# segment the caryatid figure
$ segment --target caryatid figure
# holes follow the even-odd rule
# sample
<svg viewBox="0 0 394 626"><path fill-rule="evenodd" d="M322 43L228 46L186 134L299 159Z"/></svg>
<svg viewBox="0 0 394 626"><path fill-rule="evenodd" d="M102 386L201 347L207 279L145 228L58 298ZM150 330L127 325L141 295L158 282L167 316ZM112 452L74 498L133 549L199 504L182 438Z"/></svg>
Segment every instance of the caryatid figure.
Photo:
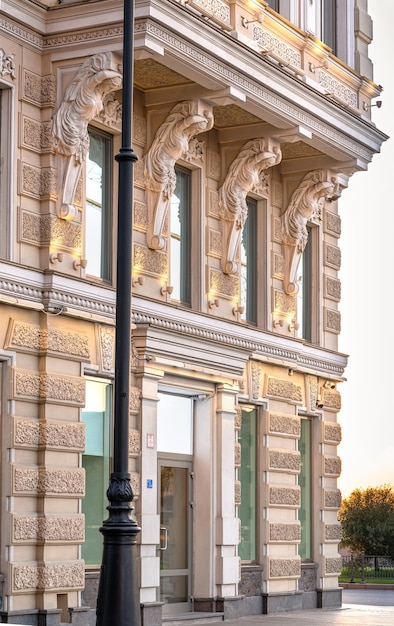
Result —
<svg viewBox="0 0 394 626"><path fill-rule="evenodd" d="M201 109L199 101L186 101L178 104L174 107L158 130L150 148L144 159L145 167L144 173L149 217L147 239L149 247L153 249L163 249L165 244L162 235L162 231L170 200L176 186L175 163L188 152L190 142L196 135L208 131L213 127L214 121L212 112L208 107Z"/></svg>
<svg viewBox="0 0 394 626"><path fill-rule="evenodd" d="M230 166L225 180L219 191L219 205L222 221L224 246L223 271L229 274L236 273L238 268L235 258L238 248L241 234L248 212L246 198L248 193L260 183L262 174L265 170L278 164L281 160L282 156L279 146L275 146L270 151L266 146L267 139L262 138L249 141L241 150Z"/></svg>
<svg viewBox="0 0 394 626"><path fill-rule="evenodd" d="M68 85L62 102L53 119L52 131L54 148L57 153L65 157L62 169L61 181L62 197L58 216L67 219L74 219L77 213L73 204L76 188L81 172L82 165L85 160L89 150L88 123L103 110L103 100L108 93L121 89L122 77L120 73L111 67L111 53L100 53L86 59L78 71L73 81Z"/></svg>
<svg viewBox="0 0 394 626"><path fill-rule="evenodd" d="M288 206L281 219L281 233L285 256L285 271L284 288L286 293L291 295L297 293L299 288L296 275L300 259L308 240L307 222L318 214L322 200L338 196L339 185L335 177L328 178L322 170L314 170L306 175L292 195Z"/></svg>

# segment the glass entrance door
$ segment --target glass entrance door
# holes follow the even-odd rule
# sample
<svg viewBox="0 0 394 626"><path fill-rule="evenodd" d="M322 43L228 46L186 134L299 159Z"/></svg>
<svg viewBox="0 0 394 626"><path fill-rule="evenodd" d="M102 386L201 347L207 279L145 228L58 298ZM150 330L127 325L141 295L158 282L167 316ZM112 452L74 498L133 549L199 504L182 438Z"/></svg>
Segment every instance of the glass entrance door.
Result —
<svg viewBox="0 0 394 626"><path fill-rule="evenodd" d="M160 601L164 603L163 612L167 614L190 611L191 579L191 462L171 459L159 461L159 478L160 492L159 496L160 518Z"/></svg>

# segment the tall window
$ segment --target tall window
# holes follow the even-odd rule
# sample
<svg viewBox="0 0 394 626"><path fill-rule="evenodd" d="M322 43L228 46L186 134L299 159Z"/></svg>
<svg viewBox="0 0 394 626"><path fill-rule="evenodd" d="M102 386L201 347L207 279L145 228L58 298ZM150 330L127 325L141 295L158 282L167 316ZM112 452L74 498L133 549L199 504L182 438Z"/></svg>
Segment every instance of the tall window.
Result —
<svg viewBox="0 0 394 626"><path fill-rule="evenodd" d="M279 0L267 0L267 4L274 10L277 12L279 12Z"/></svg>
<svg viewBox="0 0 394 626"><path fill-rule="evenodd" d="M247 198L248 216L243 228L241 243L241 305L245 307L245 311L243 315L248 322L257 323L257 202L251 198Z"/></svg>
<svg viewBox="0 0 394 626"><path fill-rule="evenodd" d="M257 530L256 517L257 505L256 507L257 484L257 409L242 409L242 423L238 438L238 440L241 445L241 466L239 470L239 478L241 485L241 503L238 510L238 514L241 524L241 538L238 550L238 554L242 561L252 562L256 560L257 547L256 542Z"/></svg>
<svg viewBox="0 0 394 626"><path fill-rule="evenodd" d="M336 19L337 15L336 0L322 0L321 13L321 35L323 42L327 44L333 51L335 55L336 53L337 44L336 37Z"/></svg>
<svg viewBox="0 0 394 626"><path fill-rule="evenodd" d="M108 381L97 379L86 379L86 405L82 413L82 419L86 426L86 445L82 460L82 464L85 470L86 488L86 494L82 504L82 510L85 515L85 542L82 547L82 557L88 565L96 565L101 563L102 555L102 537L99 528L108 516L106 509L108 502L106 495L109 482L110 470L110 445L111 419L111 385Z"/></svg>
<svg viewBox="0 0 394 626"><path fill-rule="evenodd" d="M87 273L107 281L111 280L111 260L112 250L111 241L112 235L111 212L112 162L112 142L111 137L100 132L95 129L89 129L90 147L86 162L86 199L85 232L85 253L88 260Z"/></svg>
<svg viewBox="0 0 394 626"><path fill-rule="evenodd" d="M11 162L10 151L11 115L10 117L11 99L11 89L3 88L0 84L0 258L10 258L10 207L11 203L10 194L10 168Z"/></svg>
<svg viewBox="0 0 394 626"><path fill-rule="evenodd" d="M297 296L297 320L300 326L299 327L298 335L311 343L312 337L313 299L312 266L313 234L314 235L313 229L308 227L308 238L306 246L301 256L298 271L298 278L299 290Z"/></svg>
<svg viewBox="0 0 394 626"><path fill-rule="evenodd" d="M311 419L305 418L301 418L301 434L299 442L299 449L301 457L301 471L298 477L301 495L301 505L299 511L299 519L301 523L301 540L298 552L302 559L312 559L312 461L311 445L312 425Z"/></svg>
<svg viewBox="0 0 394 626"><path fill-rule="evenodd" d="M190 196L191 190L191 172L184 168L178 166L175 171L176 173L176 187L170 203L170 285L173 287L172 298L181 301L182 303L190 305L191 301L191 200Z"/></svg>

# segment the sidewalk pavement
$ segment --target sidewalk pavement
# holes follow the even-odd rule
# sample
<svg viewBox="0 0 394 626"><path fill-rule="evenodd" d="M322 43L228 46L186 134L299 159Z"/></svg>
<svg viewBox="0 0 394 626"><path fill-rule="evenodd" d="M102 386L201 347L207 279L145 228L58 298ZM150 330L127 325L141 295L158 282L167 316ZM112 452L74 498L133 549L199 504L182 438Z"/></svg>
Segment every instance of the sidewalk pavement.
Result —
<svg viewBox="0 0 394 626"><path fill-rule="evenodd" d="M224 626L236 625L243 626L372 626L394 626L394 590L343 590L342 607L335 609L315 609L286 613L251 616L223 621Z"/></svg>

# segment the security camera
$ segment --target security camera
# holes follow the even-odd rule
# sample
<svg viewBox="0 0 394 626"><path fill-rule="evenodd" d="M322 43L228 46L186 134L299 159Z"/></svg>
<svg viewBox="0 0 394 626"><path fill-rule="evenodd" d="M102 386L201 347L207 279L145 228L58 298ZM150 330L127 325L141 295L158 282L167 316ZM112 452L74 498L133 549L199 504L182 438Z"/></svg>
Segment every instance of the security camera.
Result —
<svg viewBox="0 0 394 626"><path fill-rule="evenodd" d="M381 100L377 100L376 103L377 108L381 108L382 104L382 101Z"/></svg>

